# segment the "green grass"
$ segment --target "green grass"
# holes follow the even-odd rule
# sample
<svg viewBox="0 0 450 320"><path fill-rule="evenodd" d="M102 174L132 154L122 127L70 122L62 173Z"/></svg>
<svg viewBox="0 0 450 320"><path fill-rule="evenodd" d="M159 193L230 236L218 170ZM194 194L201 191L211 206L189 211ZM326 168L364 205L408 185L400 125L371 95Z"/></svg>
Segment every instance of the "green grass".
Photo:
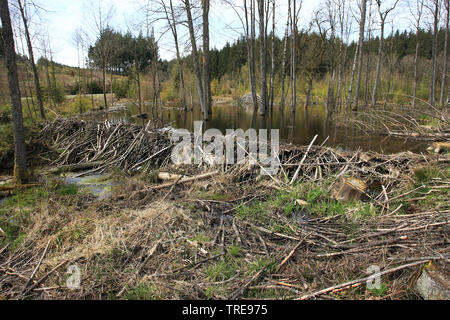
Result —
<svg viewBox="0 0 450 320"><path fill-rule="evenodd" d="M345 218L349 216L356 219L378 215L378 209L368 202L355 201L343 202L335 200L331 195L329 188L331 181L326 181L318 186L315 184L309 183L299 184L291 188L276 192L274 195L264 200L260 200L246 205L241 204L235 208L237 217L241 219L246 219L260 222L271 227L272 231L291 234L293 225L280 225L280 219L276 219L276 213L281 214L290 219L295 212L305 212L312 216L324 217L327 216L336 216ZM298 198L305 201L309 204L303 207L296 202Z"/></svg>
<svg viewBox="0 0 450 320"><path fill-rule="evenodd" d="M77 185L73 184L70 184L66 185L62 185L58 187L55 191L56 194L60 196L71 196L75 195L79 192L79 188Z"/></svg>
<svg viewBox="0 0 450 320"><path fill-rule="evenodd" d="M2 242L2 246L9 242L10 246L9 249L14 250L25 238L24 227L28 225L30 216L33 211L33 207L41 202L42 200L47 198L48 192L42 188L34 188L19 192L10 198L9 198L0 206L0 227L6 232L6 237Z"/></svg>
<svg viewBox="0 0 450 320"><path fill-rule="evenodd" d="M154 284L148 284L143 282L139 282L138 284L131 288L127 291L124 297L127 300L156 300L161 299L157 293L157 289Z"/></svg>

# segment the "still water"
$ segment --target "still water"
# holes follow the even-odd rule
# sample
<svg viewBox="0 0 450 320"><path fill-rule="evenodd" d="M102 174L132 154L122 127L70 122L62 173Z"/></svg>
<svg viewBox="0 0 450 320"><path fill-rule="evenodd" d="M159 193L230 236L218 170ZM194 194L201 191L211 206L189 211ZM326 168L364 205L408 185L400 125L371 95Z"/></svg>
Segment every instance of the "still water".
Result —
<svg viewBox="0 0 450 320"><path fill-rule="evenodd" d="M345 128L338 126L335 120L328 116L324 105L314 105L307 109L299 106L293 115L290 109L281 114L275 105L272 117L267 117L264 122L259 116L254 116L252 109L248 109L229 104L218 104L213 106L213 112L212 119L203 127L220 129L224 134L227 129L241 129L246 130L252 127L256 129L265 128L279 129L281 142L299 145L308 145L317 133L318 137L316 144L321 144L328 138L326 145L352 151L360 149L364 151L373 151L383 153L395 153L405 151L424 152L429 145L425 143L379 135L368 135L354 128ZM199 109L186 112L180 109L163 109L162 114L163 121L176 128L183 128L193 131L194 122L202 119ZM108 120L113 123L122 121L142 124L142 119L132 116L139 113L136 106L130 105L127 110L107 114L101 113L89 118L99 121ZM142 109L151 119L152 115L151 106L147 103Z"/></svg>

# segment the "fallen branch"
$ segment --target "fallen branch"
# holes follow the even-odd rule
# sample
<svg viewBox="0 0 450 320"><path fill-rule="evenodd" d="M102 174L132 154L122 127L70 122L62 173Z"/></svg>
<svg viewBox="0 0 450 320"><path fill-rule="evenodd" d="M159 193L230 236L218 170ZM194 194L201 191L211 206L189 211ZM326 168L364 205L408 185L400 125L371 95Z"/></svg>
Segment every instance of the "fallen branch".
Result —
<svg viewBox="0 0 450 320"><path fill-rule="evenodd" d="M358 285L362 283L372 279L376 276L380 277L384 275L388 274L407 268L412 267L426 263L431 260L423 260L421 261L407 264L391 269L381 272L378 274L373 275L363 278L355 280L338 285L334 286L300 297L298 300L307 300L324 294L345 288L355 286L353 285Z"/></svg>

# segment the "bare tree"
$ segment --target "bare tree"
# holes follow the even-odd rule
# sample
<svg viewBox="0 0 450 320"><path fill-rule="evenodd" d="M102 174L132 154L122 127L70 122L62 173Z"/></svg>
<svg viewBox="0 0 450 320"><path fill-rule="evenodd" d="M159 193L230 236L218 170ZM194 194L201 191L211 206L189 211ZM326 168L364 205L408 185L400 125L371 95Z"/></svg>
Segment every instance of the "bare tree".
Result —
<svg viewBox="0 0 450 320"><path fill-rule="evenodd" d="M203 73L204 95L204 103L206 111L203 119L207 121L212 114L212 109L211 86L210 74L209 61L209 18L210 4L210 0L202 0L203 36L203 46L202 50L203 56Z"/></svg>
<svg viewBox="0 0 450 320"><path fill-rule="evenodd" d="M108 64L109 59L111 55L111 43L102 38L109 26L109 22L113 15L114 9L112 6L106 7L102 4L105 4L100 0L91 0L88 3L87 10L90 14L89 18L91 23L90 27L92 31L100 41L96 47L97 53L99 57L101 62L102 78L103 90L104 104L104 108L107 109L108 107L107 97L106 80L106 71Z"/></svg>
<svg viewBox="0 0 450 320"><path fill-rule="evenodd" d="M201 74L197 47L195 33L194 24L193 20L192 15L191 5L189 0L182 0L186 11L188 27L189 31L192 51L192 56L197 83L197 87L199 99L200 104L203 116L204 119L208 117L208 111L204 102L204 93Z"/></svg>
<svg viewBox="0 0 450 320"><path fill-rule="evenodd" d="M291 56L291 96L292 94L291 103L291 109L292 113L295 113L296 105L296 82L297 60L297 46L298 24L298 17L302 6L302 2L301 0L299 6L297 10L297 0L293 0L292 10L291 19L292 17L291 24L292 44L291 51L292 49Z"/></svg>
<svg viewBox="0 0 450 320"><path fill-rule="evenodd" d="M267 77L266 71L267 72L266 68L267 56L266 40L265 17L265 0L257 0L258 5L259 25L260 52L260 60L261 94L260 114L263 118L266 114L267 100L267 80L266 75Z"/></svg>
<svg viewBox="0 0 450 320"><path fill-rule="evenodd" d="M355 95L354 104L352 109L357 112L359 101L359 94L361 82L362 74L363 54L363 50L364 34L366 18L367 4L367 0L362 0L360 11L361 15L360 18L360 22L359 37L358 46L359 50L358 55L358 71L355 90Z"/></svg>
<svg viewBox="0 0 450 320"><path fill-rule="evenodd" d="M169 6L170 12L165 4L164 0L160 0L161 5L162 7L174 40L177 61L179 70L180 82L182 94L182 103L184 110L187 110L186 92L185 87L184 75L183 66L183 62L180 51L177 27L178 22L176 18L175 7L174 9L173 1L169 0Z"/></svg>
<svg viewBox="0 0 450 320"><path fill-rule="evenodd" d="M416 43L414 61L414 77L412 105L414 108L416 104L417 87L418 77L418 66L419 48L420 44L419 39L421 20L423 12L424 2L424 0L416 0L416 10L414 14L410 6L410 9L411 15L414 16L415 21L414 21L416 32Z"/></svg>
<svg viewBox="0 0 450 320"><path fill-rule="evenodd" d="M290 2L290 0L289 0L288 5L288 15L286 25L284 40L283 58L282 65L281 87L281 95L280 108L280 112L282 115L284 111L285 101L285 81L287 70L286 71L287 65L288 49L289 33L289 29L291 17Z"/></svg>
<svg viewBox="0 0 450 320"><path fill-rule="evenodd" d="M380 35L378 51L377 66L375 80L372 95L372 101L371 105L374 107L376 103L377 92L380 74L382 56L382 52L384 37L384 33L385 23L387 16L390 12L394 10L399 1L400 0L396 0L393 5L387 8L383 11L381 8L382 4L382 0L376 0L378 13L380 20Z"/></svg>
<svg viewBox="0 0 450 320"><path fill-rule="evenodd" d="M22 3L23 0L17 0L18 5L24 27L25 36L28 49L29 59L33 71L37 100L41 116L44 121L46 118L44 107L43 103L42 92L40 84L38 71L35 62L34 54L29 27L29 20L26 13L26 7Z"/></svg>
<svg viewBox="0 0 450 320"><path fill-rule="evenodd" d="M435 92L436 88L437 68L438 34L438 25L440 12L439 10L440 4L439 0L432 0L432 4L426 6L432 14L433 18L433 29L432 52L432 56L431 75L429 93L429 103L433 106L435 106Z"/></svg>
<svg viewBox="0 0 450 320"><path fill-rule="evenodd" d="M26 182L28 179L28 173L26 159L26 149L25 145L23 121L21 98L16 60L16 55L13 31L12 30L10 14L9 8L7 0L0 0L0 17L2 24L2 34L5 50L6 64L8 72L8 82L12 108L12 112L14 136L15 155L14 160L14 181L19 184Z"/></svg>
<svg viewBox="0 0 450 320"><path fill-rule="evenodd" d="M272 2L272 27L271 48L271 67L270 84L269 105L270 113L272 117L273 110L274 100L274 98L275 90L274 92L275 74L275 9L275 0L271 0Z"/></svg>
<svg viewBox="0 0 450 320"><path fill-rule="evenodd" d="M449 9L450 5L448 1L444 1L444 7L446 12L445 25L445 33L444 50L443 65L442 76L441 87L440 98L439 103L441 107L444 107L444 99L446 84L447 73L448 61L448 44L449 22Z"/></svg>

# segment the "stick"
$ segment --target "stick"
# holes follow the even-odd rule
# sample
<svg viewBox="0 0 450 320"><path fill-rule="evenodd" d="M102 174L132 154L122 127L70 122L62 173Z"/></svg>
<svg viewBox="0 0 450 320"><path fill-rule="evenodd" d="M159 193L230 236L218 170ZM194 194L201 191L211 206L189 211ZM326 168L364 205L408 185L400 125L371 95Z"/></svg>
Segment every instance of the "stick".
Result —
<svg viewBox="0 0 450 320"><path fill-rule="evenodd" d="M277 274L281 269L290 259L303 242L304 241L300 241L291 251L279 265L276 270Z"/></svg>
<svg viewBox="0 0 450 320"><path fill-rule="evenodd" d="M316 135L311 142L306 152L297 169L290 183L292 185L297 178L299 174L301 167L305 161L309 152L311 149L314 143L318 137L318 135Z"/></svg>
<svg viewBox="0 0 450 320"><path fill-rule="evenodd" d="M266 268L267 267L264 267L257 273L242 287L238 289L228 297L228 300L235 300L244 293L247 288L257 279L259 278Z"/></svg>
<svg viewBox="0 0 450 320"><path fill-rule="evenodd" d="M61 263L51 270L46 274L39 280L27 290L26 291L26 292L22 294L24 295L27 293L32 291L50 276L51 274L64 265L69 261L67 260Z"/></svg>
<svg viewBox="0 0 450 320"><path fill-rule="evenodd" d="M38 263L32 273L31 277L29 278L21 292L21 294L23 294L33 279L36 273L41 265L50 245L51 239L50 239L47 244L41 257Z"/></svg>
<svg viewBox="0 0 450 320"><path fill-rule="evenodd" d="M215 175L219 174L218 170L212 172L191 177L180 179L176 181L172 182L166 183L148 188L146 189L133 192L132 195L135 195L140 193L163 189L166 188L171 187L177 184L181 184L191 182L202 179L208 178ZM123 199L131 195L127 194L123 194L116 197L119 199Z"/></svg>
<svg viewBox="0 0 450 320"><path fill-rule="evenodd" d="M338 285L334 286L318 291L315 292L311 294L305 295L299 298L298 300L307 300L315 297L321 295L334 291L344 288L353 286L367 281L372 279L375 276L373 275L367 277L355 280ZM380 277L384 275L392 273L406 268L415 266L429 262L431 260L423 260L421 261L407 264L391 269L381 272L375 275Z"/></svg>

